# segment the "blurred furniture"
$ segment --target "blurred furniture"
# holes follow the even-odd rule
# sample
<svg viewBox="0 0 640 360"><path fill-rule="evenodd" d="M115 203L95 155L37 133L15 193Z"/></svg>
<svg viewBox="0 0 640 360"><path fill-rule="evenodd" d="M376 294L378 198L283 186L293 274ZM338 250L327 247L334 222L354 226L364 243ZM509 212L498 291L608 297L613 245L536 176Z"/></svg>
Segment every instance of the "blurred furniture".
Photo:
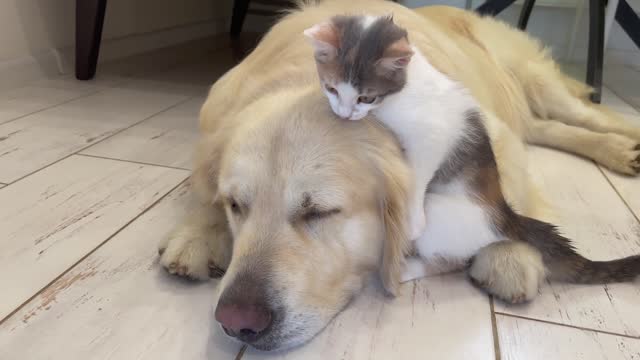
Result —
<svg viewBox="0 0 640 360"><path fill-rule="evenodd" d="M630 6L626 0L610 0L608 6L605 0L589 0L589 37L586 82L595 89L591 97L592 102L600 103L602 88L602 74L604 51L613 23L614 18L640 49L640 19ZM495 16L517 0L489 0L476 9L478 13ZM518 21L518 28L525 30L531 13L535 4L535 0L525 0ZM579 3L577 11L581 14L583 4ZM576 37L577 26L574 26L572 38Z"/></svg>
<svg viewBox="0 0 640 360"><path fill-rule="evenodd" d="M241 33L244 23L247 14L252 14L270 16L277 16L282 14L281 10L295 6L296 2L295 0L234 0L230 31L230 36L235 39ZM259 8L250 7L250 3L263 5Z"/></svg>
<svg viewBox="0 0 640 360"><path fill-rule="evenodd" d="M246 16L248 13L260 15L275 16L282 14L277 10L295 6L296 2L295 0L234 0L230 33L231 37L236 38L241 33ZM250 7L250 3L272 6L274 8L254 8ZM397 0L393 0L392 1L397 2ZM472 0L466 0L470 2Z"/></svg>
<svg viewBox="0 0 640 360"><path fill-rule="evenodd" d="M77 79L82 80L89 80L95 76L101 40L107 0L76 0L75 41L75 74ZM241 33L246 16L249 13L261 15L276 16L281 14L281 9L295 6L296 0L234 0L230 31L231 38L237 38ZM251 8L249 4L253 2L271 6L273 8Z"/></svg>
<svg viewBox="0 0 640 360"><path fill-rule="evenodd" d="M91 79L95 75L100 45L106 7L106 0L76 0L76 13L75 44L75 74L77 79L82 80L86 80Z"/></svg>

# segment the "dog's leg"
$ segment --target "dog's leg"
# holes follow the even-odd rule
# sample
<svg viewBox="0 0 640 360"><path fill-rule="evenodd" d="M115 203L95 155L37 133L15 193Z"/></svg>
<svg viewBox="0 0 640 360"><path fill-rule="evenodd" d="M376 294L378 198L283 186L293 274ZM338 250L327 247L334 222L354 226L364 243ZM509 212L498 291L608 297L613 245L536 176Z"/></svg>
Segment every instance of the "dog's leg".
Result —
<svg viewBox="0 0 640 360"><path fill-rule="evenodd" d="M544 120L535 118L528 123L527 141L532 144L550 147L562 150L589 158L615 171L631 175L640 174L640 145L637 141L625 136L613 133L599 133L580 127L572 126L553 120Z"/></svg>
<svg viewBox="0 0 640 360"><path fill-rule="evenodd" d="M550 89L548 96L548 110L549 118L555 119L568 125L581 127L602 133L614 133L630 137L640 143L640 127L634 125L615 114L609 111L601 109L601 105L590 104L588 105L580 99L574 97L561 87L557 87L554 89Z"/></svg>
<svg viewBox="0 0 640 360"><path fill-rule="evenodd" d="M531 109L538 117L546 119L553 119L571 126L580 127L601 133L614 133L626 136L640 142L640 127L632 124L614 112L601 105L591 103L580 97L579 93L586 89L571 90L569 84L576 83L554 68L549 68L549 64L542 63L528 65L525 74L520 76L525 82L525 89Z"/></svg>
<svg viewBox="0 0 640 360"><path fill-rule="evenodd" d="M505 240L491 244L481 249L470 262L468 273L472 282L489 293L508 303L520 303L531 300L538 294L538 290L545 276L545 270L542 257L539 251L528 244L520 241Z"/></svg>
<svg viewBox="0 0 640 360"><path fill-rule="evenodd" d="M166 268L169 273L194 279L203 280L213 277L218 277L222 276L230 261L231 256L232 240L227 224L225 213L221 206L205 206L197 204L185 218L162 242L159 247L160 263Z"/></svg>

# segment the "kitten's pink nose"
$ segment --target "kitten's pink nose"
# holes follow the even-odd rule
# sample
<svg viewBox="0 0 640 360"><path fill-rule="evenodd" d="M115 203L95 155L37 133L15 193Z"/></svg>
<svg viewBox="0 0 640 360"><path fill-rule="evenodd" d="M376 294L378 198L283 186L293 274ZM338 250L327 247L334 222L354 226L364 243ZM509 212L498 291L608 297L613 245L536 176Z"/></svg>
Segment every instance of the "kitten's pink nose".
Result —
<svg viewBox="0 0 640 360"><path fill-rule="evenodd" d="M338 114L341 118L346 119L350 118L352 114L353 110L347 107L340 107L338 110Z"/></svg>

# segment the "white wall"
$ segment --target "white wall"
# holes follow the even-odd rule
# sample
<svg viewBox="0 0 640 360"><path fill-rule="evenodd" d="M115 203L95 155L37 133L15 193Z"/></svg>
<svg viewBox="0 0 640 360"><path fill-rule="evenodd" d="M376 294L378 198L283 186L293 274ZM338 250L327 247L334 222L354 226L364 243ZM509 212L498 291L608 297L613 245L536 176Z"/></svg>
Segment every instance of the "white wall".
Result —
<svg viewBox="0 0 640 360"><path fill-rule="evenodd" d="M103 44L100 55L101 60L130 55L152 49L166 46L225 31L230 16L232 0L107 0L107 6L103 37ZM0 72L4 69L19 67L25 68L38 64L43 72L69 70L69 64L73 58L73 47L75 35L75 0L0 0ZM56 68L50 70L52 57Z"/></svg>

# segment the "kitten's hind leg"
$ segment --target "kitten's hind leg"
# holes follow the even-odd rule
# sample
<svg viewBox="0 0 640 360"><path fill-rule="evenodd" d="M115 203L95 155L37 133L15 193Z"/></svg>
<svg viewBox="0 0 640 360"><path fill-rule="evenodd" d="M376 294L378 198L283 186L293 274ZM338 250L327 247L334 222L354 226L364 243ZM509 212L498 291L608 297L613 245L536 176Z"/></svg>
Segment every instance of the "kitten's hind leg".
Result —
<svg viewBox="0 0 640 360"><path fill-rule="evenodd" d="M470 262L468 273L472 283L507 303L520 303L531 300L538 294L538 290L545 276L545 269L540 252L528 244L520 241L505 240L493 243L481 249Z"/></svg>

